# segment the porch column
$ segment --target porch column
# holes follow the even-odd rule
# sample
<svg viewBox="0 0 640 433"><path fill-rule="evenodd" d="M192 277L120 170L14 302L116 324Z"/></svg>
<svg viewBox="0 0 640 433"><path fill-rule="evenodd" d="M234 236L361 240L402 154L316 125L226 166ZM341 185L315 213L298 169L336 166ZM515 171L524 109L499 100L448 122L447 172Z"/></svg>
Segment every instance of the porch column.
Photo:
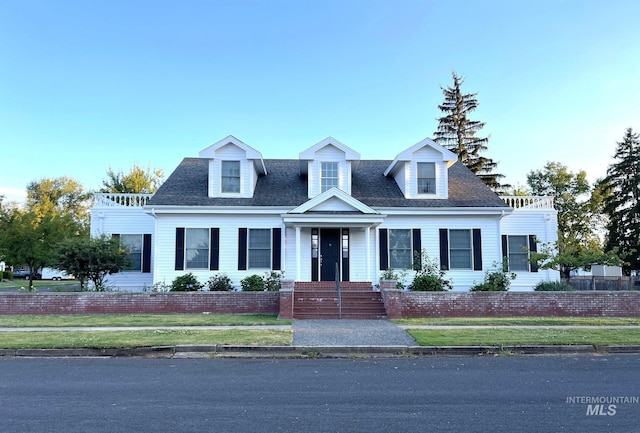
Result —
<svg viewBox="0 0 640 433"><path fill-rule="evenodd" d="M371 249L370 232L370 228L368 225L365 229L365 246L366 252L365 256L366 260L365 269L365 275L367 275L372 283L374 282L372 273L371 272Z"/></svg>
<svg viewBox="0 0 640 433"><path fill-rule="evenodd" d="M295 230L295 245L296 245L295 249L296 271L296 276L295 281L300 281L301 277L301 256L300 258L301 252L301 227L296 225Z"/></svg>

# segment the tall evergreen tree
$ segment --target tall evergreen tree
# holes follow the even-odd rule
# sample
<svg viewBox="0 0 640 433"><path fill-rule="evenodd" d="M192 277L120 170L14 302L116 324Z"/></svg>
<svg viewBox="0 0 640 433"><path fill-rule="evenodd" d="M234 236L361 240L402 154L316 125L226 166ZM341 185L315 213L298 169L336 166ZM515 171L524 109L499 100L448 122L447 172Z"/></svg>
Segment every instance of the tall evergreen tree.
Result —
<svg viewBox="0 0 640 433"><path fill-rule="evenodd" d="M616 162L608 167L606 177L603 181L608 191L605 200L604 210L608 218L608 234L605 249L609 251L617 247L623 259L629 264L625 266L625 271L640 270L640 134L633 132L632 128L628 128L622 142L618 142L614 158Z"/></svg>
<svg viewBox="0 0 640 433"><path fill-rule="evenodd" d="M444 116L438 119L439 123L437 130L434 134L434 141L457 154L460 161L479 177L491 188L495 191L500 191L511 186L499 182L505 175L492 172L497 168L497 162L480 154L487 150L488 137L479 137L475 135L485 126L484 122L469 119L468 115L477 109L479 104L476 97L477 93L463 94L461 90L464 78L452 71L453 87L441 88L444 95L444 102L437 107L443 112Z"/></svg>

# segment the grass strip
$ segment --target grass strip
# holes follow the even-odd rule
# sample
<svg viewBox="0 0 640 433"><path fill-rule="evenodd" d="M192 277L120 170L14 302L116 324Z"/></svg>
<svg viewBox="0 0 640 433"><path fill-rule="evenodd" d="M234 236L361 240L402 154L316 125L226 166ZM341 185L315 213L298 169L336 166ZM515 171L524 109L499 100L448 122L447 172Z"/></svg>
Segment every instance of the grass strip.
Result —
<svg viewBox="0 0 640 433"><path fill-rule="evenodd" d="M404 326L440 326L444 325L449 326L516 326L520 325L533 326L635 326L640 325L640 317L530 317L506 317L458 318L409 318L393 320L394 323Z"/></svg>
<svg viewBox="0 0 640 433"><path fill-rule="evenodd" d="M244 315L222 314L96 314L94 315L8 315L0 316L0 327L87 327L152 326L247 326L270 325L290 325L292 320L280 320L274 315Z"/></svg>
<svg viewBox="0 0 640 433"><path fill-rule="evenodd" d="M59 281L45 280L34 280L33 285L36 289L41 288L51 288L55 290L66 291L72 288L79 288L80 284L78 281L72 280L63 280ZM5 290L27 289L29 285L29 281L24 279L16 279L10 280L0 281L0 291Z"/></svg>
<svg viewBox="0 0 640 433"><path fill-rule="evenodd" d="M144 347L172 345L194 344L243 345L289 346L292 342L292 330L197 330L181 329L179 330L145 330L123 331L64 331L44 332L40 331L28 332L3 332L0 336L0 348L7 349L36 348L100 348Z"/></svg>
<svg viewBox="0 0 640 433"><path fill-rule="evenodd" d="M511 327L513 328L461 329L408 329L407 331L417 342L421 346L490 346L549 345L634 345L640 344L640 332L636 329L577 329L573 328L549 329L542 328L536 329Z"/></svg>

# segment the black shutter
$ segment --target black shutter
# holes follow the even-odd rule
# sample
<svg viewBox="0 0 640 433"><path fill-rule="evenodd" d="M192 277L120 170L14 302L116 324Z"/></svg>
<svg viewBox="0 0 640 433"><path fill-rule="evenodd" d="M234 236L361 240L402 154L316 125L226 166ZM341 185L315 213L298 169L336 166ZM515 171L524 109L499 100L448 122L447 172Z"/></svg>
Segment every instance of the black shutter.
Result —
<svg viewBox="0 0 640 433"><path fill-rule="evenodd" d="M272 233L272 270L281 270L281 228L273 228Z"/></svg>
<svg viewBox="0 0 640 433"><path fill-rule="evenodd" d="M529 235L529 250L532 252L537 252L537 244L535 235ZM534 263L530 263L530 271L533 272L538 272L538 267Z"/></svg>
<svg viewBox="0 0 640 433"><path fill-rule="evenodd" d="M388 249L388 229L379 229L379 249L380 257L379 270L387 270L389 266Z"/></svg>
<svg viewBox="0 0 640 433"><path fill-rule="evenodd" d="M507 235L502 235L501 237L502 253L502 258L503 264L506 263L505 268L506 272L507 271L509 270L508 251L508 240Z"/></svg>
<svg viewBox="0 0 640 433"><path fill-rule="evenodd" d="M481 234L481 229L473 229L473 270L482 270L482 255Z"/></svg>
<svg viewBox="0 0 640 433"><path fill-rule="evenodd" d="M120 234L113 234L112 233L111 238L116 240L118 243L119 245L120 241ZM114 271L116 272L111 272L114 273L118 273L118 271Z"/></svg>
<svg viewBox="0 0 640 433"><path fill-rule="evenodd" d="M247 228L239 228L238 243L238 270L247 270Z"/></svg>
<svg viewBox="0 0 640 433"><path fill-rule="evenodd" d="M415 269L422 269L421 256L421 229L412 229L413 239L413 253L412 262Z"/></svg>
<svg viewBox="0 0 640 433"><path fill-rule="evenodd" d="M142 273L151 273L151 262L152 234L144 234L143 237L142 263Z"/></svg>
<svg viewBox="0 0 640 433"><path fill-rule="evenodd" d="M449 250L448 241L448 229L439 229L439 238L440 260L440 264L441 270L449 270L449 261L448 248Z"/></svg>
<svg viewBox="0 0 640 433"><path fill-rule="evenodd" d="M219 270L219 228L210 228L210 270Z"/></svg>
<svg viewBox="0 0 640 433"><path fill-rule="evenodd" d="M175 270L184 270L184 258L185 236L185 228L176 228L176 242L175 246L176 250L175 255Z"/></svg>

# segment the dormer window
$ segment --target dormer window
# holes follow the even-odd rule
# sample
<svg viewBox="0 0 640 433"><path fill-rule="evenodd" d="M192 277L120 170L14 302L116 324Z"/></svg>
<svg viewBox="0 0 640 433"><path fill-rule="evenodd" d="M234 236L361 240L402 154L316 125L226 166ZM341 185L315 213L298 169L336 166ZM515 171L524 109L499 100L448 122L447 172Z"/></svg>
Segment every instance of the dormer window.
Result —
<svg viewBox="0 0 640 433"><path fill-rule="evenodd" d="M240 193L240 161L222 161L221 170L221 193Z"/></svg>
<svg viewBox="0 0 640 433"><path fill-rule="evenodd" d="M321 162L321 192L324 192L334 187L338 188L339 184L338 167L338 162Z"/></svg>
<svg viewBox="0 0 640 433"><path fill-rule="evenodd" d="M417 178L418 194L436 194L436 170L434 162L417 162Z"/></svg>

